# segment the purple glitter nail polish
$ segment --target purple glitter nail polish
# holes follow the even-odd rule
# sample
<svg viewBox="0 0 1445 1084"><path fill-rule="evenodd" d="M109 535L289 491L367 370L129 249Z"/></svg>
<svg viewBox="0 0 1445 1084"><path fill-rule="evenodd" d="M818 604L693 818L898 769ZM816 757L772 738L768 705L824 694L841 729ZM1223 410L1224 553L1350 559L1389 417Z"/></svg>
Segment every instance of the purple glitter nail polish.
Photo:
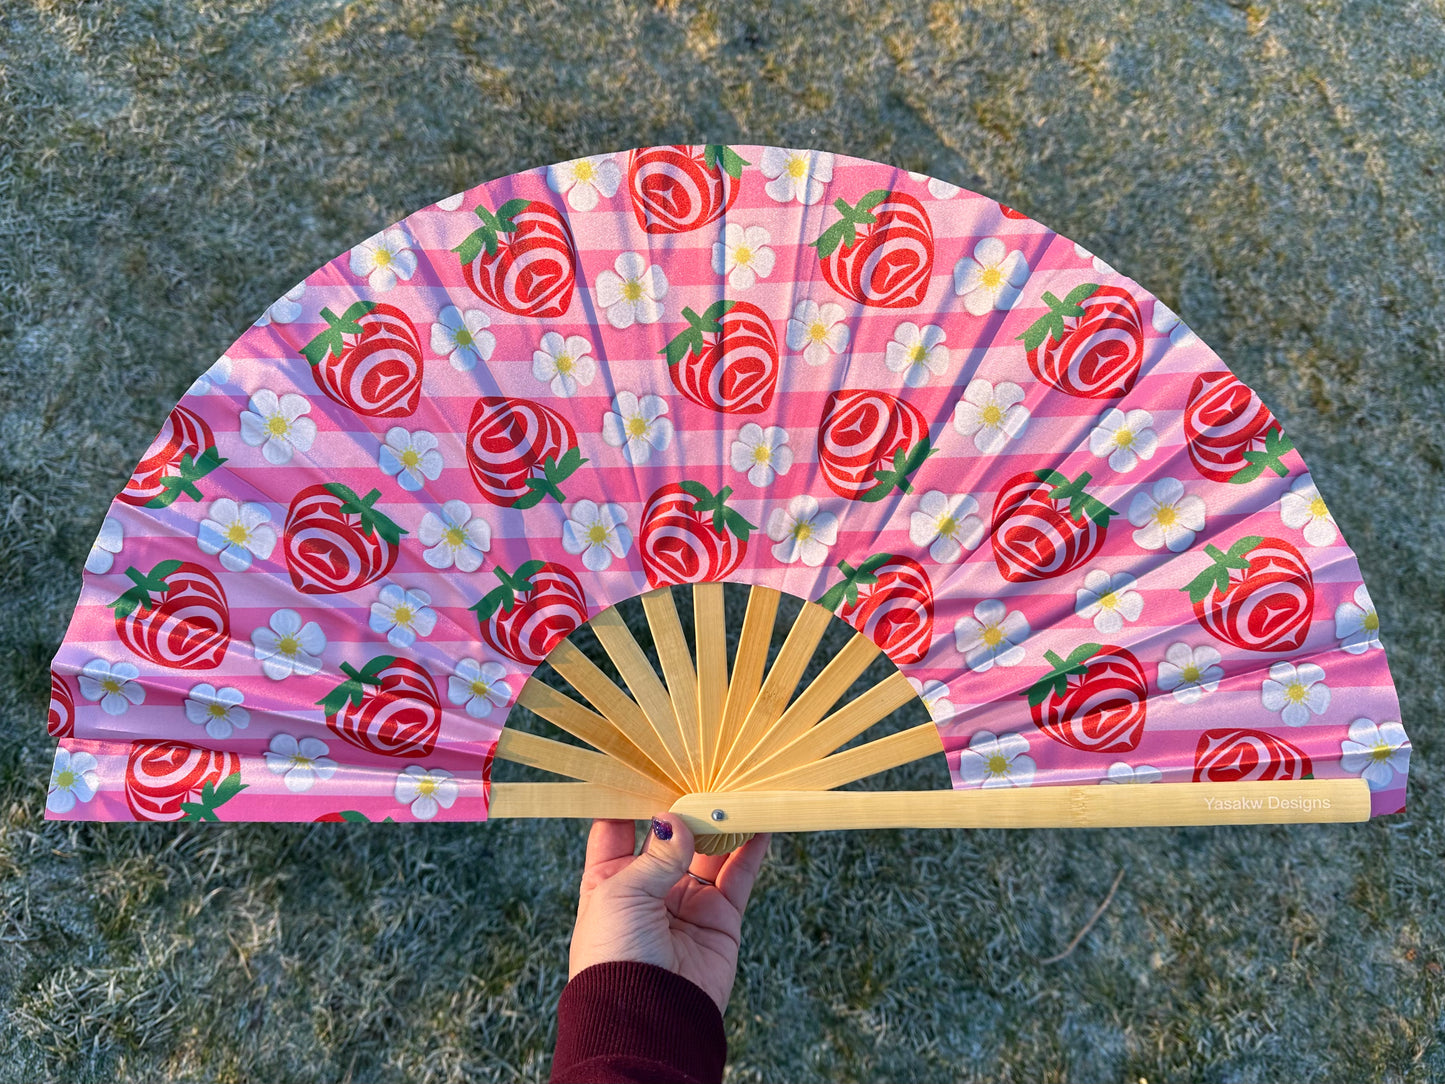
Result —
<svg viewBox="0 0 1445 1084"><path fill-rule="evenodd" d="M668 822L655 818L651 819L651 830L654 836L660 841L665 842L671 840L673 833L673 828Z"/></svg>

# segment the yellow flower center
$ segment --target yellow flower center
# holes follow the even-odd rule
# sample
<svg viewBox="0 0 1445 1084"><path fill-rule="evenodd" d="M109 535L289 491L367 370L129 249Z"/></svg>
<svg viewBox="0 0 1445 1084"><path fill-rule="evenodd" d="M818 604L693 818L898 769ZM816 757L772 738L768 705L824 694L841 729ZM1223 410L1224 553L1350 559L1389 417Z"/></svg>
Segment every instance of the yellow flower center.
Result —
<svg viewBox="0 0 1445 1084"><path fill-rule="evenodd" d="M460 327L455 330L455 342L460 347L468 347L472 345L474 341L472 334L466 327Z"/></svg>
<svg viewBox="0 0 1445 1084"><path fill-rule="evenodd" d="M1199 667L1191 663L1181 670L1181 678L1183 682L1190 683L1197 683L1202 678L1202 673Z"/></svg>
<svg viewBox="0 0 1445 1084"><path fill-rule="evenodd" d="M579 161L575 163L573 168L575 180L580 183L588 183L592 181L595 176L595 170L593 164L587 161Z"/></svg>
<svg viewBox="0 0 1445 1084"><path fill-rule="evenodd" d="M828 327L822 321L816 321L808 328L808 337L813 342L822 342L826 339L828 332Z"/></svg>
<svg viewBox="0 0 1445 1084"><path fill-rule="evenodd" d="M410 625L415 616L413 609L404 604L394 609L394 620L395 624L402 626Z"/></svg>
<svg viewBox="0 0 1445 1084"><path fill-rule="evenodd" d="M555 366L558 373L564 375L571 373L575 366L575 360L569 355L564 353L557 356L555 360Z"/></svg>
<svg viewBox="0 0 1445 1084"><path fill-rule="evenodd" d="M1155 514L1156 522L1162 527L1167 527L1173 525L1177 520L1177 514L1173 506L1166 505L1158 507Z"/></svg>
<svg viewBox="0 0 1445 1084"><path fill-rule="evenodd" d="M640 415L627 419L625 429L630 438L640 438L645 436L647 431L647 421Z"/></svg>
<svg viewBox="0 0 1445 1084"><path fill-rule="evenodd" d="M229 543L239 545L243 545L248 541L249 535L247 530L242 523L236 522L229 527L226 532L226 537Z"/></svg>
<svg viewBox="0 0 1445 1084"><path fill-rule="evenodd" d="M1005 639L999 627L995 625L990 625L985 627L982 633L982 639L985 645L991 648L996 647Z"/></svg>
<svg viewBox="0 0 1445 1084"><path fill-rule="evenodd" d="M479 678L472 681L469 686L471 694L475 697L489 697L490 689L489 683Z"/></svg>
<svg viewBox="0 0 1445 1084"><path fill-rule="evenodd" d="M1393 747L1385 743L1380 743L1371 748L1370 756L1373 761L1380 762L1387 761L1394 751Z"/></svg>
<svg viewBox="0 0 1445 1084"><path fill-rule="evenodd" d="M1117 447L1127 449L1134 443L1134 436L1132 432L1127 429L1120 428L1113 436L1113 442Z"/></svg>
<svg viewBox="0 0 1445 1084"><path fill-rule="evenodd" d="M995 404L988 404L981 412L981 419L984 425L990 427L996 427L1000 425L1003 417L1003 411Z"/></svg>
<svg viewBox="0 0 1445 1084"><path fill-rule="evenodd" d="M63 789L68 789L75 785L76 779L76 774L72 771L68 769L63 771L57 776L56 783L57 787Z"/></svg>
<svg viewBox="0 0 1445 1084"><path fill-rule="evenodd" d="M415 470L419 465L421 457L415 448L407 448L401 452L399 457L404 467L411 470Z"/></svg>
<svg viewBox="0 0 1445 1084"><path fill-rule="evenodd" d="M594 523L587 531L586 537L590 544L606 544L609 539L609 533L606 527L600 523Z"/></svg>
<svg viewBox="0 0 1445 1084"><path fill-rule="evenodd" d="M374 264L378 267L387 267L392 261L392 254L387 250L383 248L377 248L373 255Z"/></svg>
<svg viewBox="0 0 1445 1084"><path fill-rule="evenodd" d="M1316 496L1309 504L1310 514L1316 518L1322 518L1328 515L1327 506L1321 497Z"/></svg>
<svg viewBox="0 0 1445 1084"><path fill-rule="evenodd" d="M466 538L465 533L460 527L452 526L445 533L445 540L447 544L453 548L460 548L465 544Z"/></svg>
<svg viewBox="0 0 1445 1084"><path fill-rule="evenodd" d="M995 290L999 288L1003 280L1003 275L996 266L984 268L982 272L981 279L982 285L991 290Z"/></svg>
<svg viewBox="0 0 1445 1084"><path fill-rule="evenodd" d="M295 768L309 769L313 767L313 760L309 757L298 754L292 757L292 767Z"/></svg>
<svg viewBox="0 0 1445 1084"><path fill-rule="evenodd" d="M105 693L110 694L115 694L121 692L121 683L115 679L109 677L101 680L101 686Z"/></svg>
<svg viewBox="0 0 1445 1084"><path fill-rule="evenodd" d="M213 718L225 718L227 715L227 707L219 703L212 703L207 708L208 714Z"/></svg>
<svg viewBox="0 0 1445 1084"><path fill-rule="evenodd" d="M436 790L439 781L429 776L424 776L417 781L418 797L424 797L433 795Z"/></svg>
<svg viewBox="0 0 1445 1084"><path fill-rule="evenodd" d="M643 289L640 280L628 280L623 285L622 289L623 297L630 302L637 302L643 297Z"/></svg>
<svg viewBox="0 0 1445 1084"><path fill-rule="evenodd" d="M1285 695L1288 700L1293 703L1303 703L1307 697L1308 691L1306 686L1298 682L1294 682L1287 686L1285 690Z"/></svg>
<svg viewBox="0 0 1445 1084"><path fill-rule="evenodd" d="M927 361L929 352L922 342L913 345L908 352L908 357L911 364L923 364Z"/></svg>
<svg viewBox="0 0 1445 1084"><path fill-rule="evenodd" d="M765 445L759 445L753 449L752 457L754 462L764 464L770 463L771 459L771 449Z"/></svg>
<svg viewBox="0 0 1445 1084"><path fill-rule="evenodd" d="M1099 602L1102 608L1108 610L1112 610L1116 608L1119 600L1116 592L1110 591L1099 598Z"/></svg>
<svg viewBox="0 0 1445 1084"><path fill-rule="evenodd" d="M267 429L269 433L275 436L282 436L286 435L289 429L289 424L287 420L284 416L278 414L271 417L267 420Z"/></svg>
<svg viewBox="0 0 1445 1084"><path fill-rule="evenodd" d="M738 246L734 251L734 263L740 266L745 266L753 259L753 253L747 246Z"/></svg>
<svg viewBox="0 0 1445 1084"><path fill-rule="evenodd" d="M795 539L801 542L809 539L814 531L811 523L805 522L800 522L795 524L792 533Z"/></svg>
<svg viewBox="0 0 1445 1084"><path fill-rule="evenodd" d="M950 537L956 532L958 525L956 517L945 515L938 519L936 527L937 533L941 536Z"/></svg>
<svg viewBox="0 0 1445 1084"><path fill-rule="evenodd" d="M282 654L289 656L294 656L300 651L300 644L296 637L290 635L286 635L279 638L277 642L277 651Z"/></svg>
<svg viewBox="0 0 1445 1084"><path fill-rule="evenodd" d="M802 156L794 156L789 158L786 167L786 171L789 176L796 179L804 176L807 171L807 162Z"/></svg>
<svg viewBox="0 0 1445 1084"><path fill-rule="evenodd" d="M987 770L990 775L999 776L1006 774L1008 770L1008 762L1006 757L999 753L995 753L988 758L987 765Z"/></svg>
<svg viewBox="0 0 1445 1084"><path fill-rule="evenodd" d="M1377 613L1373 612L1368 612L1364 615L1363 624L1364 629L1373 632L1378 631L1379 627L1379 619Z"/></svg>

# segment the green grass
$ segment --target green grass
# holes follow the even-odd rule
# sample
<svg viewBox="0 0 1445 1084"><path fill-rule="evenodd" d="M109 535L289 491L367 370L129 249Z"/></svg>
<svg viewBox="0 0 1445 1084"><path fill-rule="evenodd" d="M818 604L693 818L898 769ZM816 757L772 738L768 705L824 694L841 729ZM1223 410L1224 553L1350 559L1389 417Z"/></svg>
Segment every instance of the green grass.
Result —
<svg viewBox="0 0 1445 1084"><path fill-rule="evenodd" d="M142 827L44 825L46 668L77 595L81 563L106 507L173 402L271 299L338 252L413 209L482 179L590 152L654 143L714 140L825 147L937 174L1013 204L1098 252L1171 304L1283 418L1363 563L1415 745L1409 812L1368 826L1108 832L878 832L778 838L751 909L729 1022L732 1080L1428 1080L1445 1078L1445 872L1436 722L1445 714L1441 479L1445 464L1445 232L1445 18L1438 4L1024 3L889 5L847 0L792 5L321 3L30 3L0 2L0 860L0 1078L8 1080L505 1080L545 1077L583 841L581 825L533 822L350 831L341 826ZM1116 897L1070 957L1047 965L1088 918L1123 869ZM941 786L936 764L894 781Z"/></svg>

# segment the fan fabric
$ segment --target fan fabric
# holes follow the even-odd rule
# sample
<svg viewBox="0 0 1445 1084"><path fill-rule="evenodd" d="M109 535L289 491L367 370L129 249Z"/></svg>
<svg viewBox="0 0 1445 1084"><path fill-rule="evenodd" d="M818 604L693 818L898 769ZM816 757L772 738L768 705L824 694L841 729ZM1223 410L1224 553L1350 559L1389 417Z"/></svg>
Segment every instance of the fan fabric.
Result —
<svg viewBox="0 0 1445 1084"><path fill-rule="evenodd" d="M53 663L49 732L59 739L46 815L86 820L486 819L492 748L527 677L558 641L597 612L660 585L716 580L766 585L819 603L872 638L914 683L941 733L955 787L1365 776L1375 816L1403 808L1408 748L1373 609L1357 563L1286 433L1257 396L1161 302L1088 251L996 201L935 179L843 155L755 146L689 146L602 155L498 178L421 210L326 264L274 303L183 396L110 509L89 558L73 620Z"/></svg>

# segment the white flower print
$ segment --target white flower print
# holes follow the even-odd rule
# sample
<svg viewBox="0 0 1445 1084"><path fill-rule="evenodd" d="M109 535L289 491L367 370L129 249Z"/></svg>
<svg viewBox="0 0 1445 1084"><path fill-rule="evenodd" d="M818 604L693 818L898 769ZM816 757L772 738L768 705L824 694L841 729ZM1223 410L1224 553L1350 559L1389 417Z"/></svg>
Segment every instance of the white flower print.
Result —
<svg viewBox="0 0 1445 1084"><path fill-rule="evenodd" d="M958 194L961 190L960 186L920 173L911 172L907 174L913 181L926 184L927 189L932 197L939 200L949 199Z"/></svg>
<svg viewBox="0 0 1445 1084"><path fill-rule="evenodd" d="M57 749L53 764L46 804L48 811L62 814L71 811L78 802L88 802L92 800L98 787L98 763L92 754L82 751L71 751L60 745Z"/></svg>
<svg viewBox="0 0 1445 1084"><path fill-rule="evenodd" d="M1140 461L1152 459L1158 447L1158 438L1152 427L1152 415L1146 410L1136 409L1126 412L1112 407L1092 431L1089 440L1089 449L1095 456L1107 458L1110 469L1122 473L1132 471Z"/></svg>
<svg viewBox="0 0 1445 1084"><path fill-rule="evenodd" d="M1193 544L1196 533L1204 529L1206 507L1200 496L1186 495L1184 485L1176 479L1167 477L1157 480L1149 492L1141 490L1134 494L1128 512L1129 522L1138 529L1132 535L1134 542L1145 549L1156 550L1166 546L1170 552L1181 552Z"/></svg>
<svg viewBox="0 0 1445 1084"><path fill-rule="evenodd" d="M750 483L760 488L769 484L775 475L782 476L787 474L794 460L793 451L788 446L789 436L787 430L781 427L763 427L756 423L746 423L731 444L730 461L732 469L746 473Z"/></svg>
<svg viewBox="0 0 1445 1084"><path fill-rule="evenodd" d="M669 446L673 433L672 422L663 416L668 412L667 403L661 397L649 394L641 396L627 391L617 393L612 404L613 409L605 413L602 433L604 441L610 446L622 448L627 461L635 466L646 463L654 450L664 450Z"/></svg>
<svg viewBox="0 0 1445 1084"><path fill-rule="evenodd" d="M920 548L927 546L930 558L942 565L958 561L965 549L971 551L977 548L984 536L985 528L981 518L974 514L979 510L978 502L969 494L948 495L941 491L933 490L924 494L919 503L919 510L910 513L909 536L912 544Z"/></svg>
<svg viewBox="0 0 1445 1084"><path fill-rule="evenodd" d="M306 282L303 280L289 289L272 303L255 322L255 326L263 327L273 323L288 324L294 321L300 316L302 309L300 302L306 288Z"/></svg>
<svg viewBox="0 0 1445 1084"><path fill-rule="evenodd" d="M1117 274L1116 270L1107 262L1082 245L1075 242L1074 246L1076 254L1080 259L1088 260L1095 271L1103 275L1112 275Z"/></svg>
<svg viewBox="0 0 1445 1084"><path fill-rule="evenodd" d="M1337 525L1308 473L1296 478L1289 491L1280 498L1280 515L1285 526L1292 529L1303 528L1304 541L1312 546L1327 546L1333 544L1338 536Z"/></svg>
<svg viewBox="0 0 1445 1084"><path fill-rule="evenodd" d="M300 614L295 610L282 608L274 612L269 621L269 627L256 628L251 635L255 656L267 678L278 681L294 675L304 677L318 673L321 668L320 657L326 646L326 637L316 622L308 621L303 624Z"/></svg>
<svg viewBox="0 0 1445 1084"><path fill-rule="evenodd" d="M931 375L942 376L948 368L949 356L947 348L942 345L946 335L939 325L927 325L922 328L911 322L903 322L896 328L893 340L885 347L885 363L890 372L904 374L904 386L916 387L927 383Z"/></svg>
<svg viewBox="0 0 1445 1084"><path fill-rule="evenodd" d="M396 476L401 489L413 492L422 490L427 480L436 481L443 467L443 460L438 448L438 441L434 434L424 430L409 432L404 427L396 426L388 429L378 455L379 468L389 476Z"/></svg>
<svg viewBox="0 0 1445 1084"><path fill-rule="evenodd" d="M391 227L374 235L350 251L350 269L352 274L366 279L370 289L377 292L387 292L397 285L398 280L410 280L417 267L417 257L410 247L405 233L399 227Z"/></svg>
<svg viewBox="0 0 1445 1084"><path fill-rule="evenodd" d="M192 723L204 727L208 736L217 740L229 739L234 729L244 729L249 725L250 717L249 712L241 706L245 698L238 689L231 687L222 687L218 689L209 683L201 683L192 687L184 705L185 716Z"/></svg>
<svg viewBox="0 0 1445 1084"><path fill-rule="evenodd" d="M940 723L952 718L956 713L955 707L948 698L949 688L945 683L935 680L922 682L914 678L907 678L910 684L928 711L933 722Z"/></svg>
<svg viewBox="0 0 1445 1084"><path fill-rule="evenodd" d="M982 730L973 734L968 748L960 752L959 775L965 785L992 788L1010 786L1028 786L1032 783L1036 768L1034 760L1027 755L1029 748L1028 739L1019 733L996 736L991 732Z"/></svg>
<svg viewBox="0 0 1445 1084"><path fill-rule="evenodd" d="M1204 695L1217 689L1224 672L1218 664L1223 656L1215 648L1206 645L1192 648L1186 643L1178 642L1168 647L1164 660L1159 661L1157 684L1161 692L1171 692L1175 700L1183 704L1194 704Z"/></svg>
<svg viewBox="0 0 1445 1084"><path fill-rule="evenodd" d="M549 332L543 335L539 347L533 354L533 374L536 379L549 384L552 393L559 397L570 397L576 394L579 387L590 386L596 374L596 361L591 357L592 345L585 337L573 335L565 338L557 332Z"/></svg>
<svg viewBox="0 0 1445 1084"><path fill-rule="evenodd" d="M1365 586L1362 582L1355 590L1352 602L1343 602L1335 611L1335 636L1341 640L1341 648L1346 652L1353 655L1363 654L1372 648L1382 648L1379 632L1379 621L1377 612Z"/></svg>
<svg viewBox="0 0 1445 1084"><path fill-rule="evenodd" d="M460 208L466 193L464 191L455 193L436 202L435 206L440 209L448 211L453 211Z"/></svg>
<svg viewBox="0 0 1445 1084"><path fill-rule="evenodd" d="M1323 682L1325 675L1322 668L1312 663L1302 663L1297 666L1286 661L1272 664L1269 670L1269 677L1263 681L1261 689L1261 703L1266 710L1280 712L1284 724L1293 727L1299 727L1309 722L1311 715L1321 715L1328 709L1331 700L1329 688Z"/></svg>
<svg viewBox="0 0 1445 1084"><path fill-rule="evenodd" d="M974 672L985 673L995 665L1006 667L1017 665L1026 657L1023 642L1031 633L1028 621L1020 611L1008 611L1001 600L987 599L975 605L973 616L961 618L955 625L955 641L957 649L964 655L967 664Z"/></svg>
<svg viewBox="0 0 1445 1084"><path fill-rule="evenodd" d="M472 371L479 362L489 361L496 346L495 335L486 329L490 326L490 317L480 309L459 310L456 306L447 305L438 312L437 321L431 326L431 349L436 355L448 357L453 368L459 371Z"/></svg>
<svg viewBox="0 0 1445 1084"><path fill-rule="evenodd" d="M1177 314L1161 301L1155 299L1151 319L1152 326L1159 333L1168 335L1172 346L1188 346L1197 341L1197 336L1180 318Z"/></svg>
<svg viewBox="0 0 1445 1084"><path fill-rule="evenodd" d="M114 555L119 553L123 545L124 535L122 524L116 517L106 516L92 545L84 565L86 571L96 574L103 574L109 572L113 565Z"/></svg>
<svg viewBox="0 0 1445 1084"><path fill-rule="evenodd" d="M1109 765L1106 777L1100 780L1100 784L1144 784L1160 782L1163 774L1159 768L1149 765L1132 766L1125 762L1119 761Z"/></svg>
<svg viewBox="0 0 1445 1084"><path fill-rule="evenodd" d="M201 395L222 393L222 386L230 382L233 369L233 360L223 353L201 374L193 381L187 392L188 395Z"/></svg>
<svg viewBox="0 0 1445 1084"><path fill-rule="evenodd" d="M111 715L122 715L130 706L144 703L145 689L133 679L139 676L139 668L128 662L111 663L97 657L86 664L78 676L78 681L82 695L90 701L99 701L102 710Z"/></svg>
<svg viewBox="0 0 1445 1084"><path fill-rule="evenodd" d="M983 316L995 309L1008 310L1016 303L1022 286L1027 282L1030 272L1027 260L1020 250L1009 251L1001 239L986 238L977 242L972 257L961 258L955 266L953 281L955 294L964 298L964 308L972 315Z"/></svg>
<svg viewBox="0 0 1445 1084"><path fill-rule="evenodd" d="M418 531L419 541L428 548L423 552L423 558L429 566L439 569L455 567L462 572L474 572L483 564L483 555L490 549L491 541L490 525L482 517L473 517L471 508L464 500L454 499L444 503L440 515L429 511L423 515Z"/></svg>
<svg viewBox="0 0 1445 1084"><path fill-rule="evenodd" d="M582 554L583 564L589 571L599 572L609 568L613 560L623 558L632 544L632 534L626 526L627 512L621 505L606 503L600 505L585 499L574 502L568 519L564 523L561 536L564 550L572 555Z"/></svg>
<svg viewBox="0 0 1445 1084"><path fill-rule="evenodd" d="M388 642L394 647L405 648L414 643L417 637L430 635L437 622L436 612L429 606L430 596L427 592L419 590L408 591L395 584L388 584L382 587L378 599L371 604L369 626L373 631L386 634Z"/></svg>
<svg viewBox="0 0 1445 1084"><path fill-rule="evenodd" d="M643 256L635 251L618 254L613 269L602 270L596 279L595 292L597 303L605 309L609 324L621 330L636 323L649 324L657 322L663 314L662 300L668 289L668 283L662 267L655 265L649 266Z"/></svg>
<svg viewBox="0 0 1445 1084"><path fill-rule="evenodd" d="M760 278L765 278L772 272L775 262L775 253L767 246L771 239L768 231L760 226L744 227L735 223L728 223L724 229L724 240L712 243L712 268L715 273L726 276L729 286L736 290L749 289Z"/></svg>
<svg viewBox="0 0 1445 1084"><path fill-rule="evenodd" d="M306 398L293 392L279 396L269 389L261 389L251 396L247 409L239 414L242 440L250 447L261 447L265 460L275 466L289 463L295 451L308 452L317 436L316 422L308 417L311 407Z"/></svg>
<svg viewBox="0 0 1445 1084"><path fill-rule="evenodd" d="M796 202L808 205L817 203L822 197L825 186L832 178L834 155L825 152L794 150L769 147L764 150L759 169L769 180L764 189L768 196L779 203Z"/></svg>
<svg viewBox="0 0 1445 1084"><path fill-rule="evenodd" d="M1395 774L1404 775L1407 771L1410 751L1406 734L1400 722L1388 721L1378 724L1367 718L1358 718L1350 725L1346 739L1341 742L1340 768L1347 773L1362 775L1372 791L1383 789L1390 784Z"/></svg>
<svg viewBox="0 0 1445 1084"><path fill-rule="evenodd" d="M836 515L821 510L819 503L814 497L805 494L792 497L786 511L775 507L769 515L766 527L767 536L776 543L772 548L773 557L784 563L792 564L801 559L806 566L819 567L826 561L828 548L836 543L838 521Z"/></svg>
<svg viewBox="0 0 1445 1084"><path fill-rule="evenodd" d="M1095 628L1099 633L1112 636L1121 631L1125 621L1136 621L1142 613L1144 599L1134 588L1136 584L1135 577L1121 571L1112 575L1105 570L1095 568L1086 573L1083 588L1076 590L1076 616L1085 619L1092 619Z"/></svg>
<svg viewBox="0 0 1445 1084"><path fill-rule="evenodd" d="M574 210L584 212L593 210L601 197L612 198L617 192L621 179L621 171L612 155L595 155L581 158L549 166L547 170L548 185L555 192L566 195L569 206Z"/></svg>
<svg viewBox="0 0 1445 1084"><path fill-rule="evenodd" d="M801 350L804 362L814 366L824 364L832 354L838 354L847 346L850 336L849 327L843 322L844 309L831 301L820 305L814 301L805 299L796 306L786 328L786 343L791 350Z"/></svg>
<svg viewBox="0 0 1445 1084"><path fill-rule="evenodd" d="M221 565L229 571L240 572L250 568L254 558L268 559L273 551L277 538L275 530L267 525L272 517L269 510L258 502L239 503L230 498L222 498L212 502L198 529L197 546L206 555L219 555Z"/></svg>
<svg viewBox="0 0 1445 1084"><path fill-rule="evenodd" d="M278 733L272 736L268 750L262 753L269 771L282 776L286 788L293 793L302 793L310 790L318 780L329 779L337 770L338 764L328 757L329 748L325 742L313 737L296 738L286 733Z"/></svg>
<svg viewBox="0 0 1445 1084"><path fill-rule="evenodd" d="M1021 435L1026 428L1031 413L1021 404L1025 394L1017 384L1005 381L996 385L976 377L966 387L963 398L956 404L953 421L954 429L964 436L972 436L979 453L990 454L1000 451L1008 441Z"/></svg>
<svg viewBox="0 0 1445 1084"><path fill-rule="evenodd" d="M468 658L460 660L453 675L448 677L448 696L451 704L463 706L468 715L475 718L486 718L494 708L505 707L512 695L509 683L505 681L506 671L499 663L489 661L481 663Z"/></svg>
<svg viewBox="0 0 1445 1084"><path fill-rule="evenodd" d="M440 808L450 808L459 795L458 785L450 772L437 768L426 769L418 765L410 765L396 776L394 795L399 803L410 806L411 814L419 820L429 820L435 817Z"/></svg>

